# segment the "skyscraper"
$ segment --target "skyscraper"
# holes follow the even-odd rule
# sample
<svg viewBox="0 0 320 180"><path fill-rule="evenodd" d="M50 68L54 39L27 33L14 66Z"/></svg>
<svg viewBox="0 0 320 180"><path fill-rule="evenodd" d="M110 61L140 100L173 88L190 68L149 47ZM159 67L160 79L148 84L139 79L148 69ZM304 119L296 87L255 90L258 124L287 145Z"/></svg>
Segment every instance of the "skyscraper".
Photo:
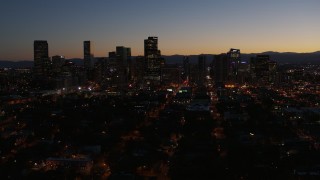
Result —
<svg viewBox="0 0 320 180"><path fill-rule="evenodd" d="M118 64L124 67L127 67L129 65L131 56L131 48L129 48L122 46L117 46L116 48L116 52L117 62Z"/></svg>
<svg viewBox="0 0 320 180"><path fill-rule="evenodd" d="M206 75L206 56L204 55L199 55L198 58L198 81L199 85L203 85L204 80Z"/></svg>
<svg viewBox="0 0 320 180"><path fill-rule="evenodd" d="M91 52L91 42L89 41L85 41L83 42L84 52L84 67L87 71L91 69L92 67L92 60L93 56Z"/></svg>
<svg viewBox="0 0 320 180"><path fill-rule="evenodd" d="M277 66L276 62L270 60L270 56L268 55L256 55L256 57L252 57L250 60L250 72L253 80L260 83L268 83L274 81L275 77L276 70Z"/></svg>
<svg viewBox="0 0 320 180"><path fill-rule="evenodd" d="M182 77L184 81L185 79L186 83L189 79L190 73L190 65L189 58L188 56L184 56L183 59L183 77Z"/></svg>
<svg viewBox="0 0 320 180"><path fill-rule="evenodd" d="M59 75L57 74L60 73L65 62L65 58L64 56L56 55L57 56L52 56L52 70L55 75Z"/></svg>
<svg viewBox="0 0 320 180"><path fill-rule="evenodd" d="M269 63L270 59L269 55L258 55L255 57L251 58L250 63L250 70L253 77L259 79L263 78L265 76L269 69Z"/></svg>
<svg viewBox="0 0 320 180"><path fill-rule="evenodd" d="M130 70L131 64L131 49L126 47L121 46L117 46L116 49L117 72L119 80L118 83L119 83L118 86L124 88L126 88L128 83L131 78L131 68Z"/></svg>
<svg viewBox="0 0 320 180"><path fill-rule="evenodd" d="M241 58L240 49L235 49L231 48L229 52L227 54L229 66L228 74L229 78L229 81L236 83L238 80L239 69L239 65L241 62Z"/></svg>
<svg viewBox="0 0 320 180"><path fill-rule="evenodd" d="M48 45L47 41L41 40L35 40L34 43L34 71L35 77L39 78L44 77L49 75L50 66L50 62L48 50Z"/></svg>
<svg viewBox="0 0 320 180"><path fill-rule="evenodd" d="M225 54L221 54L219 55L215 55L214 58L214 70L215 82L218 84L223 84L227 81L228 73L228 62L227 55Z"/></svg>
<svg viewBox="0 0 320 180"><path fill-rule="evenodd" d="M160 56L161 56L160 50L158 50L158 38L156 37L148 37L148 39L145 39L144 42L144 54L146 62L146 79L151 80L159 81L160 83L161 71L161 60Z"/></svg>
<svg viewBox="0 0 320 180"><path fill-rule="evenodd" d="M146 73L145 71L146 67L145 58L144 56L137 56L135 59L135 66L134 66L135 71L134 75L135 73L135 78L137 82L137 87L139 88L143 88L144 78Z"/></svg>

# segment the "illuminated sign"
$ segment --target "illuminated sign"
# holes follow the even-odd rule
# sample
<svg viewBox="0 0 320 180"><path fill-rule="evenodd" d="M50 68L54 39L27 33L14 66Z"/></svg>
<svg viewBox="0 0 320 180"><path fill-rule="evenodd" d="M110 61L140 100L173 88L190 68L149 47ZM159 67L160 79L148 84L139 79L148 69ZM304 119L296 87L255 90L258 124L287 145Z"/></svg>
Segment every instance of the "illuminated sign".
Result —
<svg viewBox="0 0 320 180"><path fill-rule="evenodd" d="M227 84L226 83L225 88L234 88L236 86L232 84Z"/></svg>

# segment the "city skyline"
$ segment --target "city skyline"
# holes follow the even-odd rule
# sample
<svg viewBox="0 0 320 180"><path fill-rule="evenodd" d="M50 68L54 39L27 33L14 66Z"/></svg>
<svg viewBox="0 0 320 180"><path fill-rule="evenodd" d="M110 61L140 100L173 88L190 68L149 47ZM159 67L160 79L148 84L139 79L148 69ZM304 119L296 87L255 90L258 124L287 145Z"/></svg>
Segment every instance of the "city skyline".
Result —
<svg viewBox="0 0 320 180"><path fill-rule="evenodd" d="M32 44L33 40L47 40L49 45L49 56L62 55L68 58L81 58L83 54L83 41L90 40L93 44L92 54L97 57L106 57L109 51L114 51L116 46L122 46L131 47L133 56L143 55L143 38L150 36L159 36L159 48L164 56L178 54L184 55L199 54L218 54L227 52L231 48L240 48L243 53L257 53L267 51L290 52L312 52L320 50L319 34L320 26L315 23L320 15L319 7L320 3L315 0L302 1L294 0L284 0L280 2L273 0L268 2L247 0L240 3L233 1L224 2L219 0L213 1L164 1L160 2L154 1L123 2L111 1L106 2L100 1L93 2L77 1L78 3L57 1L53 2L43 2L35 0L26 2L12 1L3 3L0 9L2 15L0 19L5 25L0 31L2 37L0 51L0 60L33 60Z"/></svg>

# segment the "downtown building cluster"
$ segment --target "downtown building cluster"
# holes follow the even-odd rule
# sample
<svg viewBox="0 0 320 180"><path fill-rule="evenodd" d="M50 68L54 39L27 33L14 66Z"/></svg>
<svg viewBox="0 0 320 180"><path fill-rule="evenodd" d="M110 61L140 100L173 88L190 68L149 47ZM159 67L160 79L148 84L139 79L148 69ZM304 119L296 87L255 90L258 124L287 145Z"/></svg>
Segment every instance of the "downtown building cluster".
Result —
<svg viewBox="0 0 320 180"><path fill-rule="evenodd" d="M72 90L81 88L86 89L98 89L117 94L140 89L171 89L179 86L180 83L186 86L202 85L208 76L214 80L217 87L239 87L243 85L268 86L291 86L297 84L296 81L301 80L310 81L311 74L315 73L316 69L299 67L291 69L290 65L279 64L271 57L266 53L254 55L250 58L242 58L240 49L230 49L228 52L216 55L209 55L203 54L195 56L179 56L179 61L171 62L170 56L162 56L158 46L158 37L148 37L144 42L144 56L131 56L131 47L117 46L114 51L108 52L106 57L94 57L93 43L90 41L83 41L83 59L68 59L60 55L49 56L49 46L47 41L39 40L34 41L34 65L32 69L25 68L3 69L0 74L2 78L0 90L5 91L50 90ZM312 88L317 89L318 86L311 85L307 83L305 88Z"/></svg>
<svg viewBox="0 0 320 180"><path fill-rule="evenodd" d="M47 41L39 40L34 41L34 66L33 70L34 78L40 89L48 89L52 88L56 89L61 88L72 88L80 86L89 86L98 87L104 89L114 90L120 92L132 87L141 88L152 88L160 86L161 82L161 70L164 65L164 61L158 48L158 37L149 37L144 42L144 56L140 56L133 58L131 55L131 48L122 46L117 46L115 51L109 52L107 57L94 57L92 45L92 41L83 41L83 64L78 65L71 61L67 60L62 56L58 55L49 57L49 49Z"/></svg>
<svg viewBox="0 0 320 180"><path fill-rule="evenodd" d="M158 47L158 37L148 37L144 42L144 56L131 57L131 48L122 46L117 46L115 51L109 52L107 57L94 57L92 45L92 41L83 41L83 63L78 65L71 61L67 60L62 56L58 55L49 57L49 50L47 41L34 41L34 79L39 88L53 88L57 89L66 88L73 88L83 86L94 87L120 93L128 90L128 88L143 89L154 89L163 86L170 87L183 82L187 85L193 84L202 85L207 76L214 78L216 85L223 87L226 85L236 86L251 83L258 84L262 86L266 85L275 84L279 81L279 76L277 73L277 65L275 61L271 61L269 55L259 55L251 58L249 62L243 61L241 57L240 49L230 49L230 51L224 54L214 55L211 60L207 55L199 55L197 63L191 63L188 56L183 57L182 65L166 63Z"/></svg>
<svg viewBox="0 0 320 180"><path fill-rule="evenodd" d="M277 63L271 60L269 55L256 55L256 57L251 57L249 62L242 60L241 57L240 49L235 49L231 48L226 54L214 55L212 66L212 77L213 75L218 86L230 85L231 86L240 86L246 84L252 84L260 86L264 86L275 85L279 83L279 74L277 74Z"/></svg>

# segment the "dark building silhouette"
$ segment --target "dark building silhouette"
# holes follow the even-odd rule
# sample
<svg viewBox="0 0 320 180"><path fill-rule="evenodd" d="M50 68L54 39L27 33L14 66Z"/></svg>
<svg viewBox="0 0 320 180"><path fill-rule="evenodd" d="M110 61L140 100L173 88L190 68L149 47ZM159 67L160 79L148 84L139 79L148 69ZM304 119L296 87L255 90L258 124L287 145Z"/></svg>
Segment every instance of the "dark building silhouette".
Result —
<svg viewBox="0 0 320 180"><path fill-rule="evenodd" d="M58 76L59 78L58 88L63 88L68 89L77 84L75 81L77 81L77 77L75 73L75 67L74 63L68 60L64 61L64 65L63 63L61 74L60 72Z"/></svg>
<svg viewBox="0 0 320 180"><path fill-rule="evenodd" d="M50 61L48 49L48 45L47 41L41 40L35 40L34 43L34 74L36 78L41 78L49 76L49 72L51 63Z"/></svg>
<svg viewBox="0 0 320 180"><path fill-rule="evenodd" d="M214 68L215 82L218 83L225 83L228 79L228 69L229 65L227 55L225 54L221 54L219 55L215 55L214 58Z"/></svg>
<svg viewBox="0 0 320 180"><path fill-rule="evenodd" d="M60 89L60 88L64 88L64 82L66 75L64 71L64 67L63 67L65 64L65 58L64 56L56 55L54 56L52 56L52 78L55 83L54 87Z"/></svg>
<svg viewBox="0 0 320 180"><path fill-rule="evenodd" d="M108 88L115 87L117 83L117 78L118 74L117 69L117 56L115 51L113 51L108 53L107 64L106 77L108 78L105 81Z"/></svg>
<svg viewBox="0 0 320 180"><path fill-rule="evenodd" d="M244 84L250 82L251 77L250 76L250 63L249 63L245 61L241 61L238 67L237 82L239 84Z"/></svg>
<svg viewBox="0 0 320 180"><path fill-rule="evenodd" d="M234 83L238 82L239 76L239 66L241 62L241 56L240 49L235 49L231 48L227 54L229 66L228 73L228 80Z"/></svg>
<svg viewBox="0 0 320 180"><path fill-rule="evenodd" d="M143 56L137 56L135 59L135 64L134 69L135 79L137 83L137 87L140 89L144 88L143 87L144 82L144 78L146 74L146 64L145 57Z"/></svg>
<svg viewBox="0 0 320 180"><path fill-rule="evenodd" d="M200 55L198 58L198 85L202 85L205 79L206 73L206 56L204 55Z"/></svg>
<svg viewBox="0 0 320 180"><path fill-rule="evenodd" d="M62 66L63 66L65 62L65 58L64 56L56 55L54 56L52 56L52 70L55 75L57 75L61 72L62 68Z"/></svg>
<svg viewBox="0 0 320 180"><path fill-rule="evenodd" d="M189 80L189 84L192 84L193 85L198 83L199 74L198 70L199 68L197 63L190 63Z"/></svg>
<svg viewBox="0 0 320 180"><path fill-rule="evenodd" d="M94 67L93 73L94 81L99 84L102 89L105 89L107 86L107 69L108 65L107 62L107 58L105 57L98 57L100 58L96 58L96 61Z"/></svg>
<svg viewBox="0 0 320 180"><path fill-rule="evenodd" d="M117 62L116 59L117 61L117 56L115 51L111 51L113 52L109 52L108 55L108 61L110 65L111 66L115 68Z"/></svg>
<svg viewBox="0 0 320 180"><path fill-rule="evenodd" d="M156 37L148 37L148 39L145 39L144 42L144 54L146 62L146 74L145 78L154 82L158 81L158 83L160 82L161 72L161 54L159 49L158 51L158 38Z"/></svg>
<svg viewBox="0 0 320 180"><path fill-rule="evenodd" d="M277 72L278 65L277 62L273 61L269 61L269 82L274 83L272 84L279 83L278 81ZM303 75L299 76L299 77L303 77L301 76Z"/></svg>
<svg viewBox="0 0 320 180"><path fill-rule="evenodd" d="M270 82L274 82L277 66L276 62L270 60L270 56L268 55L257 55L256 57L252 57L250 60L250 70L251 76L254 82L259 82L259 84L265 84Z"/></svg>
<svg viewBox="0 0 320 180"><path fill-rule="evenodd" d="M93 55L91 51L92 50L91 43L90 41L84 41L83 44L84 52L83 50L84 54L84 66L86 70L90 70L92 67L92 63Z"/></svg>
<svg viewBox="0 0 320 180"><path fill-rule="evenodd" d="M104 74L103 72L104 76L103 82L104 80L105 87L111 88L119 92L121 91L125 91L128 87L128 85L132 79L132 67L131 52L131 48L126 47L122 46L117 46L115 51L109 52L109 56L105 62L105 68L102 68L105 70Z"/></svg>
<svg viewBox="0 0 320 180"><path fill-rule="evenodd" d="M190 73L190 63L189 58L190 57L186 56L184 57L183 58L183 72L182 76L183 80L188 82L189 81Z"/></svg>
<svg viewBox="0 0 320 180"><path fill-rule="evenodd" d="M128 83L131 79L131 68L130 70L131 64L131 49L126 47L121 46L117 46L116 49L117 72L118 84L118 88L119 86L122 90L123 89L127 88Z"/></svg>
<svg viewBox="0 0 320 180"><path fill-rule="evenodd" d="M268 80L266 79L268 74L269 68L269 63L270 59L269 55L258 55L255 57L251 58L250 62L250 66L251 74L254 80L255 79L263 79Z"/></svg>
<svg viewBox="0 0 320 180"><path fill-rule="evenodd" d="M83 60L84 58L84 67L86 78L86 79L91 81L92 80L94 79L93 64L93 59L92 46L91 41L84 41L83 44L84 56Z"/></svg>

